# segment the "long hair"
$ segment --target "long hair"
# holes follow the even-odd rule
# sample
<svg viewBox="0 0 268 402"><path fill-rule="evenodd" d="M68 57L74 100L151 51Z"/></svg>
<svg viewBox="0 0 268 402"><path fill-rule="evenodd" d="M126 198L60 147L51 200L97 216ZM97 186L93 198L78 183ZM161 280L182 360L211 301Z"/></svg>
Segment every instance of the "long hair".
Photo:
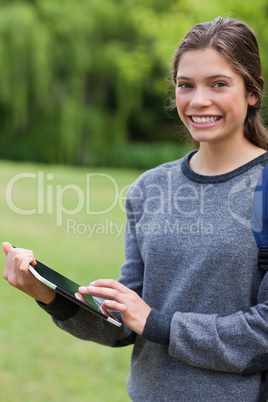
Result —
<svg viewBox="0 0 268 402"><path fill-rule="evenodd" d="M247 25L240 21L230 18L217 17L212 21L201 23L194 26L188 33L181 42L174 56L173 63L173 80L176 84L176 78L179 62L182 55L186 51L212 48L218 51L232 67L234 71L242 77L245 85L246 93L255 95L257 99L256 105L248 106L246 118L244 124L244 134L247 139L254 144L264 149L268 150L268 131L262 123L261 117L260 113L264 94L264 84L262 76L261 62L258 44L255 34Z"/></svg>

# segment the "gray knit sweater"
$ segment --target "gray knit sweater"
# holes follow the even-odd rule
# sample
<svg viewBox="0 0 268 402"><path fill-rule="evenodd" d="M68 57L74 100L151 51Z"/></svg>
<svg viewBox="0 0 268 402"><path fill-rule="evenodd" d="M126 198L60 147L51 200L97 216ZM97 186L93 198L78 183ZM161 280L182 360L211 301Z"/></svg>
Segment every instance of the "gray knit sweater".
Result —
<svg viewBox="0 0 268 402"><path fill-rule="evenodd" d="M41 306L51 315L56 325L77 337L111 346L122 346L134 343L130 372L127 383L129 396L136 402L188 401L209 402L258 402L261 389L261 371L268 368L268 276L257 267L257 247L250 225L252 201L256 184L262 169L268 162L268 152L230 173L217 176L201 176L190 170L188 162L192 153L180 160L165 164L144 173L131 185L127 195L126 208L128 223L125 236L125 261L121 269L120 280L123 284L136 291L152 308L142 336L136 335L124 325L119 329L59 296L51 305Z"/></svg>

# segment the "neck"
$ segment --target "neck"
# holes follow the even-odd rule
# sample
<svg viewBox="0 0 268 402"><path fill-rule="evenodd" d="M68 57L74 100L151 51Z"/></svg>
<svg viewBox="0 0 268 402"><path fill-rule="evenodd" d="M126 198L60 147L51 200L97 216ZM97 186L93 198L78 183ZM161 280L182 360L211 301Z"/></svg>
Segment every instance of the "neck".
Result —
<svg viewBox="0 0 268 402"><path fill-rule="evenodd" d="M190 159L190 166L192 170L199 174L208 176L224 174L229 172L245 164L266 152L265 150L251 143L245 138L237 144L220 144L204 142L205 143L200 143L200 147L197 153Z"/></svg>

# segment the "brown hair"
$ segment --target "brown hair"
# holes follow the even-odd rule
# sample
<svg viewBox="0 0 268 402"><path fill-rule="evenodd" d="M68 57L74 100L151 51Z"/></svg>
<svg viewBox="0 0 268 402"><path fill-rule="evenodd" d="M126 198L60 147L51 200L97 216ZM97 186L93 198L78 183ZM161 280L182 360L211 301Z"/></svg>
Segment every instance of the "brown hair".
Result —
<svg viewBox="0 0 268 402"><path fill-rule="evenodd" d="M247 114L244 125L244 133L246 138L254 144L264 149L268 150L268 130L263 126L260 114L264 94L263 91L264 85L261 68L261 64L258 43L255 34L247 25L240 21L230 18L217 17L212 21L201 23L194 26L188 33L181 42L175 54L173 62L173 80L176 84L176 77L180 59L183 53L190 50L213 48L219 52L239 75L244 79L246 93L256 95L257 101L254 106L248 106Z"/></svg>

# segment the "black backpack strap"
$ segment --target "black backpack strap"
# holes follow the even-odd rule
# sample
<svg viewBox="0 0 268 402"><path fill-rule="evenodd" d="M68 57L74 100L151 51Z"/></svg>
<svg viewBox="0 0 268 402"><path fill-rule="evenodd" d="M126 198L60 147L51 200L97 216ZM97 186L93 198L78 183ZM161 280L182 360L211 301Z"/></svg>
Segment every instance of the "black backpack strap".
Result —
<svg viewBox="0 0 268 402"><path fill-rule="evenodd" d="M264 381L264 384L263 384L261 396L259 402L267 402L268 400L268 377L267 372L262 372L262 377Z"/></svg>
<svg viewBox="0 0 268 402"><path fill-rule="evenodd" d="M268 270L268 248L261 248L259 249L258 258L258 264L259 268L260 268L266 271Z"/></svg>

